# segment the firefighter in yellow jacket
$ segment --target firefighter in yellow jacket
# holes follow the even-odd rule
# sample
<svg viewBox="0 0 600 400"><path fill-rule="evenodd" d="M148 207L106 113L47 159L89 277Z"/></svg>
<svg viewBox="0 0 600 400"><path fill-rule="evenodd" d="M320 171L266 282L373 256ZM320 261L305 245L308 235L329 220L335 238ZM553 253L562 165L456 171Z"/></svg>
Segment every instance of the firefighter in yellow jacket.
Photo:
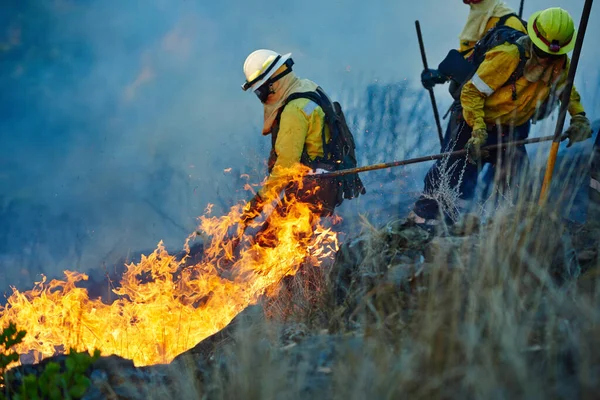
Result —
<svg viewBox="0 0 600 400"><path fill-rule="evenodd" d="M437 84L450 82L448 90L455 100L450 109L451 113L445 131L440 152L451 151L455 149L455 140L458 128L462 119L460 99L461 83L457 82L457 76L462 75L455 69L463 69L464 58L468 58L472 54L476 43L495 27L506 26L526 34L525 23L518 17L514 10L501 0L463 0L470 8L467 20L459 36L459 48L450 52L437 69L425 69L421 75L422 84L427 89L431 89ZM491 165L483 178L482 191L486 192L491 189L496 169ZM466 190L464 196L466 200L475 195L474 191ZM461 64L455 60L460 58Z"/></svg>
<svg viewBox="0 0 600 400"><path fill-rule="evenodd" d="M498 25L505 25L522 32L526 34L526 29L523 23L512 8L511 8L504 2L500 0L463 0L463 3L469 5L470 11L464 27L459 36L459 51L464 57L468 57L471 53L476 43L490 30ZM422 72L421 78L423 86L428 89L438 84L447 82L450 78L438 69L427 69Z"/></svg>
<svg viewBox="0 0 600 400"><path fill-rule="evenodd" d="M330 132L325 120L325 112L317 103L305 98L297 98L289 101L291 95L317 91L318 85L310 80L298 78L292 70L293 61L290 53L283 55L270 50L260 49L248 55L243 68L246 80L242 86L243 90L253 90L264 106L264 122L262 130L263 136L271 135L272 147L268 165L269 176L264 186L250 202L245 206L242 221L246 223L256 217L261 211L264 204L273 200L284 188L287 194L297 196L301 201L314 205L314 211L323 216L330 215L339 201L339 184L334 180L311 179L314 186L304 185L301 190L296 186L290 186L287 175L299 162L319 172L332 170L331 166L319 162L324 156L324 143L330 142Z"/></svg>
<svg viewBox="0 0 600 400"><path fill-rule="evenodd" d="M473 190L482 163L488 162L494 164L499 160L503 173L503 181L507 182L523 168L527 158L525 147L521 146L484 155L480 151L480 147L504 141L523 139L527 137L529 122L540 106L552 98L559 98L566 85L569 60L567 55L574 47L576 36L573 20L567 11L560 8L550 8L533 14L528 21L528 34L520 37L515 44L505 43L488 50L473 76L462 89L460 97L464 119L459 127L456 143L457 149L468 148L471 164L461 159L455 167L450 180L451 185L458 188L461 194ZM573 86L568 107L572 119L564 136L572 143L590 138L592 132L577 90ZM438 217L439 210L436 202L424 195L416 204L414 212L419 218L415 218L419 223L421 219L434 219ZM441 174L439 162L429 171L424 192L434 193L436 189L435 178ZM521 55L523 50L525 61Z"/></svg>
<svg viewBox="0 0 600 400"><path fill-rule="evenodd" d="M472 131L468 146L473 150L475 160L479 155L478 147L486 143L488 139L488 131L495 135L498 126L518 128L528 122L534 115L538 107L551 97L558 98L565 86L570 62L567 55L574 47L576 36L573 20L566 10L558 8L552 8L532 14L528 24L528 35L520 39L520 45L525 48L527 60L522 75L513 84L505 85L516 71L520 61L519 48L513 44L503 44L487 52L484 62L480 65L472 79L466 84L461 93L461 102L466 123ZM572 142L584 140L591 136L591 125L585 114L578 92L573 85L568 108L571 119L571 124L566 133Z"/></svg>

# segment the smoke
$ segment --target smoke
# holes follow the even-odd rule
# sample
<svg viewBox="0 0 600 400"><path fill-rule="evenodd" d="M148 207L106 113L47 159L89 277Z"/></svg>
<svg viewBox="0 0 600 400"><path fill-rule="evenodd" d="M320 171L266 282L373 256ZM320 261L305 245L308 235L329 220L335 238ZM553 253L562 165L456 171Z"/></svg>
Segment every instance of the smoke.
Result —
<svg viewBox="0 0 600 400"><path fill-rule="evenodd" d="M368 84L408 80L416 90L422 66L414 30L414 19L421 20L430 64L436 65L455 44L468 10L460 1L427 0L415 2L346 0L342 2L307 0L300 2L235 1L206 2L154 0L55 0L51 1L15 0L6 2L0 16L0 292L10 285L27 286L42 273L56 277L63 269L98 270L136 252L151 249L163 238L168 248L177 251L208 203L216 203L215 213L247 197L239 176L247 172L254 183L263 178L270 139L260 136L262 109L255 96L241 91L243 59L257 47L293 53L298 74L316 81L337 98L347 98L350 89L363 105ZM579 74L597 83L598 48L590 39L599 35L597 8L592 16ZM571 10L578 21L583 0L552 3ZM432 131L420 139L421 150L434 148L437 138ZM527 0L525 12L549 6L543 0ZM582 91L585 100L595 96L595 111L599 111L597 90ZM413 139L399 142L398 154L405 154L402 143L416 151ZM449 105L449 95L439 90L440 108ZM367 145L358 152L369 153Z"/></svg>

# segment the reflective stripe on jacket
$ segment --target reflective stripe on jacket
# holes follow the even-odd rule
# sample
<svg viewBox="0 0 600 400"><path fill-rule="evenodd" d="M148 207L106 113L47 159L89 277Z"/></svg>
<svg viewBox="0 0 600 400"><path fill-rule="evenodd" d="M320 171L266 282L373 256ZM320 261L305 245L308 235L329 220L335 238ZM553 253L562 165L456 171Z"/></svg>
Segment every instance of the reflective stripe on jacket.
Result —
<svg viewBox="0 0 600 400"><path fill-rule="evenodd" d="M487 52L486 57L471 80L464 87L461 94L461 102L465 120L474 130L484 128L488 125L497 124L519 126L531 119L537 109L551 94L552 86L556 85L558 94L566 83L568 64L563 68L563 62L558 59L549 84L540 79L536 82L529 82L523 75L515 81L516 99L513 99L513 85L505 85L518 66L520 58L518 47L513 44L503 44ZM583 112L584 109L580 102L580 97L575 87L572 88L568 112L573 115Z"/></svg>

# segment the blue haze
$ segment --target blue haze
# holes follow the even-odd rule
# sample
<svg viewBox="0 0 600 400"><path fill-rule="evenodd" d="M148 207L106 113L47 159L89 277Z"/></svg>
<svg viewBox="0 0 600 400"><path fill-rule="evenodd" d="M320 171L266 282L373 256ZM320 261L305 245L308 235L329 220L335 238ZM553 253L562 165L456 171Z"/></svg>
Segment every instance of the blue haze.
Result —
<svg viewBox="0 0 600 400"><path fill-rule="evenodd" d="M381 161L436 152L437 146L429 103L417 80L422 67L414 29L414 19L421 20L430 64L436 65L450 48L454 47L468 11L459 0L390 1L329 0L273 1L105 0L5 0L0 11L0 292L13 285L26 289L43 272L54 278L64 269L99 270L134 252L154 248L158 240L164 239L169 249L178 250L208 203L216 203L216 212L246 198L239 175L248 173L254 183L262 179L269 140L261 137L262 108L254 96L239 90L243 79L241 66L248 52L263 47L294 54L297 74L317 81L335 97L342 100L357 128L363 162ZM363 200L343 206L345 213L389 214L389 204L403 204L419 189L427 164L388 173L375 173L366 178L373 189ZM595 43L600 34L600 8L594 8L577 80L590 116L600 117L598 64L600 49ZM368 88L404 87L406 98L395 112L401 116L392 128L388 110L378 110L386 120L370 121L365 109L372 94ZM526 0L525 13L555 5L569 9L578 21L584 0ZM436 89L442 111L451 101L444 89ZM547 134L550 124L536 129L535 134ZM394 146L369 146L377 139ZM586 146L578 145L572 149L580 151ZM377 121L379 132L371 127Z"/></svg>

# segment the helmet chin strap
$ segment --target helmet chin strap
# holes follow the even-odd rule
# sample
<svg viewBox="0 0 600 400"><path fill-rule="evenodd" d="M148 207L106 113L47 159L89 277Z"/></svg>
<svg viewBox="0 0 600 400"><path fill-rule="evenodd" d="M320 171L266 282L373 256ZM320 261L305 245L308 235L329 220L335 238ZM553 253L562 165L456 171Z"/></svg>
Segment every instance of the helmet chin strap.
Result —
<svg viewBox="0 0 600 400"><path fill-rule="evenodd" d="M286 68L283 72L278 75L271 78L267 81L268 83L272 84L276 82L288 74L292 72L292 67L294 63L293 59L289 58L284 64Z"/></svg>

